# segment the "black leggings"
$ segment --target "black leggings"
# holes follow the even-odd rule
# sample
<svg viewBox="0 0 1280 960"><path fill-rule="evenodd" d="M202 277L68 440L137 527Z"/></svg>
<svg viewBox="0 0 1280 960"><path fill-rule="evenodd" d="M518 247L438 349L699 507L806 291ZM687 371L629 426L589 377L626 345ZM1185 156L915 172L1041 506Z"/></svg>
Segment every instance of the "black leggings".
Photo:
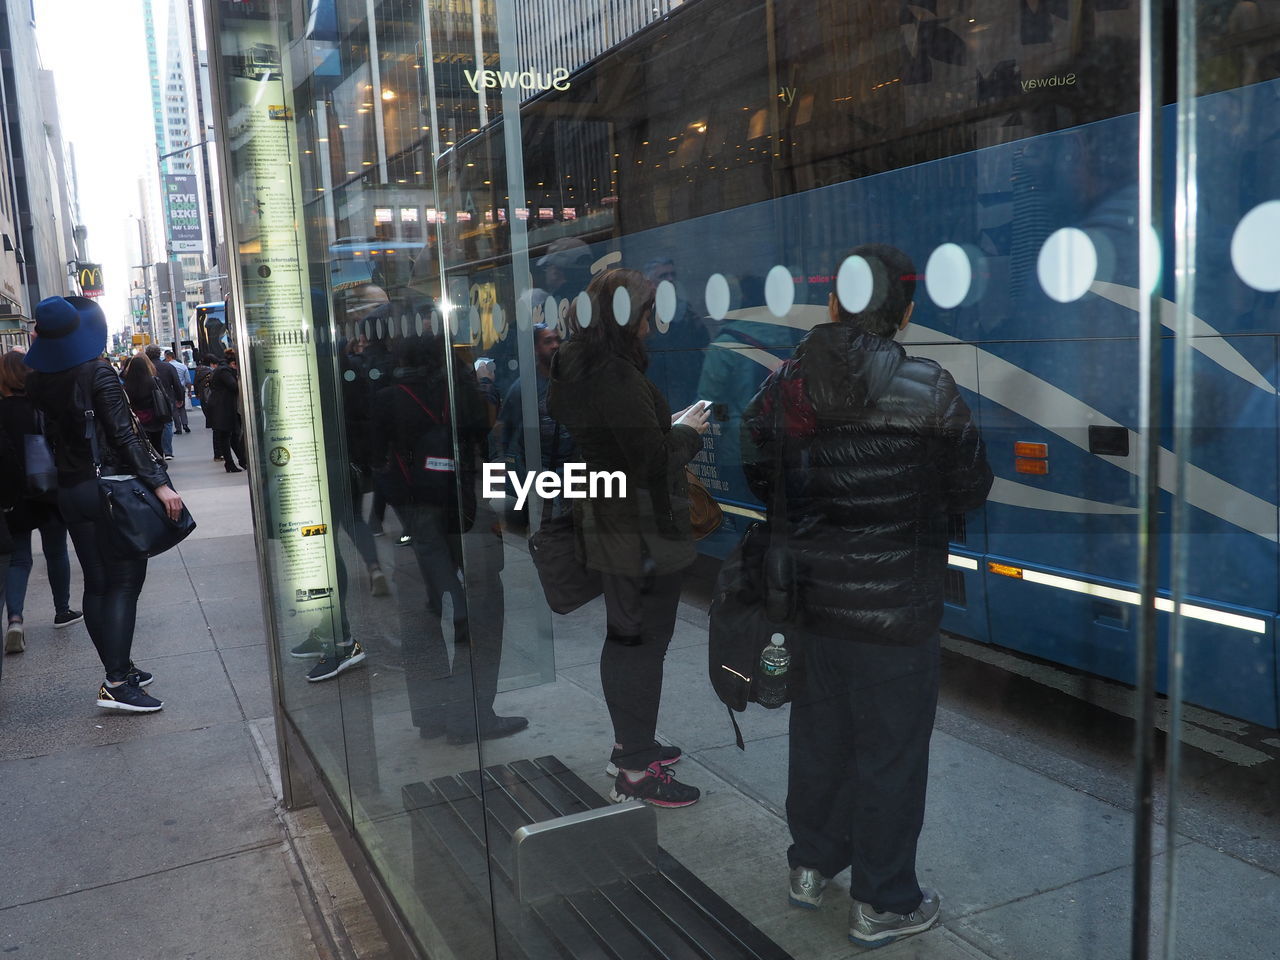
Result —
<svg viewBox="0 0 1280 960"><path fill-rule="evenodd" d="M607 634L600 661L602 689L614 728L615 741L621 746L620 769L641 770L661 756L655 737L663 682L665 657L674 631L684 574L677 572L656 577L650 586L640 578L602 573L607 619Z"/></svg>
<svg viewBox="0 0 1280 960"><path fill-rule="evenodd" d="M84 584L83 607L85 625L101 659L108 682L124 681L129 673L138 598L144 584L147 567L147 559L122 558L113 554L99 538L96 521L101 506L96 479L60 489L59 504L83 573Z"/></svg>

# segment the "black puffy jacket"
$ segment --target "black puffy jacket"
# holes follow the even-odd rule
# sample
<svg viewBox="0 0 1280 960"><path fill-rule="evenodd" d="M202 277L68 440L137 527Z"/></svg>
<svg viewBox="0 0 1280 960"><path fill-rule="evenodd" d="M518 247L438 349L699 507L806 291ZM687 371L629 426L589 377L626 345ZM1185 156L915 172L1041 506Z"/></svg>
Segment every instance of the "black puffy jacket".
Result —
<svg viewBox="0 0 1280 960"><path fill-rule="evenodd" d="M801 624L816 633L883 643L917 643L934 634L941 620L947 552L947 517L982 505L993 481L983 442L951 375L931 360L909 358L896 342L864 333L847 323L815 326L788 361L772 374L744 413L742 436L744 469L754 492L772 506L777 435L775 405L781 401L786 502L791 548L797 562Z"/></svg>
<svg viewBox="0 0 1280 960"><path fill-rule="evenodd" d="M92 406L103 475L135 475L153 489L170 482L162 463L157 461L150 445L142 435L128 404L118 376L104 360L93 360L67 370L51 373L31 372L26 381L27 395L46 416L46 435L53 446L60 486L70 486L93 478L95 472L89 439L86 434L86 408Z"/></svg>

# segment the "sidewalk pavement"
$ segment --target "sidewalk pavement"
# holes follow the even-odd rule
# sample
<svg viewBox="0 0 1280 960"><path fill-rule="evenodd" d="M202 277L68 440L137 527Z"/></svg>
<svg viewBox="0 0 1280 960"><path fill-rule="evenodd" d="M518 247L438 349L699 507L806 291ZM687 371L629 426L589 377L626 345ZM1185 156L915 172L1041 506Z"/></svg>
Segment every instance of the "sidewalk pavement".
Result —
<svg viewBox="0 0 1280 960"><path fill-rule="evenodd" d="M176 438L171 475L199 526L181 547L151 561L139 609L133 659L157 676L149 691L167 703L158 715L128 715L101 710L94 703L102 669L83 624L56 631L43 557L37 554L26 603L27 652L6 656L0 692L0 953L15 960L175 960L307 960L380 959L390 955L318 811L285 812L280 807L275 734L246 474L229 474L211 458L209 434L202 426ZM82 581L73 558L72 604L78 608Z"/></svg>

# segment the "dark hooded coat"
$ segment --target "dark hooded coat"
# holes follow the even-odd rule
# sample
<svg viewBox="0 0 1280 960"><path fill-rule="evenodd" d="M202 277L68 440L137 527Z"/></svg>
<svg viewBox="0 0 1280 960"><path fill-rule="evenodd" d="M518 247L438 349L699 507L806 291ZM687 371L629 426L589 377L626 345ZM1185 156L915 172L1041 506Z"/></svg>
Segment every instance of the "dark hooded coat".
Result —
<svg viewBox="0 0 1280 960"><path fill-rule="evenodd" d="M818 634L884 643L918 643L930 637L940 625L948 550L948 514L973 510L984 502L993 478L978 429L950 374L931 360L908 357L897 342L862 332L847 322L816 326L787 361L770 376L743 416L744 469L752 489L772 509L777 442L783 442L785 497L791 548L797 564L801 624ZM781 404L781 438L777 426L776 404Z"/></svg>
<svg viewBox="0 0 1280 960"><path fill-rule="evenodd" d="M685 465L702 450L702 439L696 430L684 425L672 425L670 407L658 389L629 358L602 355L571 339L560 348L552 362L548 407L552 417L567 427L588 471L620 471L627 476L626 497L573 500L587 567L603 572L628 576L672 573L689 566L694 560Z"/></svg>

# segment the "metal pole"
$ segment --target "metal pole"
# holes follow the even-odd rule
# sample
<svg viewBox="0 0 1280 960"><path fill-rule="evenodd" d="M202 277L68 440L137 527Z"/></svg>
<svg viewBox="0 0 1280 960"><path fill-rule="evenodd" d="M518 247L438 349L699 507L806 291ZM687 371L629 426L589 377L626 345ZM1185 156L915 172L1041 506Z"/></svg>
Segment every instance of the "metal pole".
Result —
<svg viewBox="0 0 1280 960"><path fill-rule="evenodd" d="M216 273L218 268L215 206L213 197L214 183L211 174L208 153L212 139L207 126L201 77L196 28L195 0L188 0L188 15L196 106L201 131L200 154L204 186L207 228L207 261L210 268L206 273Z"/></svg>
<svg viewBox="0 0 1280 960"><path fill-rule="evenodd" d="M1155 600L1159 571L1159 532L1161 392L1162 386L1161 332L1161 284L1158 278L1139 300L1139 448L1138 583L1140 600L1137 630L1135 756L1134 871L1132 881L1131 948L1132 960L1148 960L1151 954L1153 852L1156 776L1156 692L1158 624ZM1139 274L1154 277L1158 271L1162 205L1161 68L1163 12L1161 0L1140 0L1139 136L1138 149L1138 230Z"/></svg>

